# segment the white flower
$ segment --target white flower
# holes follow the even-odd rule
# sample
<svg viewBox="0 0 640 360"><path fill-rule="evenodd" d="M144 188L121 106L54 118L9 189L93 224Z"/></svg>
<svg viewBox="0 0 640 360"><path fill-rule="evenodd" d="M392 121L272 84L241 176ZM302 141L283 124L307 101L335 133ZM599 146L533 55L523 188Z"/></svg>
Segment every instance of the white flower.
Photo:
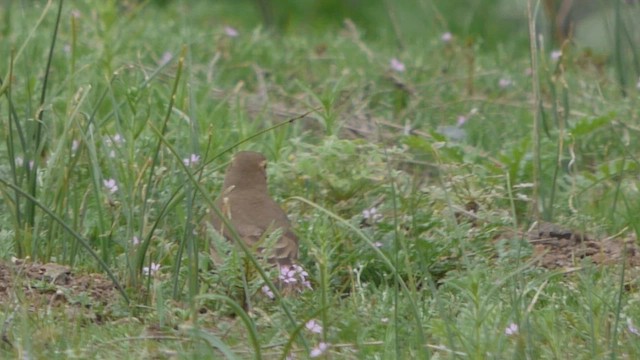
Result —
<svg viewBox="0 0 640 360"><path fill-rule="evenodd" d="M445 43L448 43L452 41L453 37L453 36L450 32L446 32L441 35L441 41Z"/></svg>
<svg viewBox="0 0 640 360"><path fill-rule="evenodd" d="M118 133L116 133L113 137L109 137L107 136L104 141L107 146L110 147L114 145L121 145L125 141L123 136Z"/></svg>
<svg viewBox="0 0 640 360"><path fill-rule="evenodd" d="M102 181L104 185L110 193L115 193L118 189L118 187L116 181L113 179L107 179Z"/></svg>
<svg viewBox="0 0 640 360"><path fill-rule="evenodd" d="M553 61L557 61L561 58L562 54L562 51L560 50L555 50L551 52L550 56L552 60Z"/></svg>
<svg viewBox="0 0 640 360"><path fill-rule="evenodd" d="M137 236L133 236L132 241L133 245L136 246L140 244L140 241L138 237Z"/></svg>

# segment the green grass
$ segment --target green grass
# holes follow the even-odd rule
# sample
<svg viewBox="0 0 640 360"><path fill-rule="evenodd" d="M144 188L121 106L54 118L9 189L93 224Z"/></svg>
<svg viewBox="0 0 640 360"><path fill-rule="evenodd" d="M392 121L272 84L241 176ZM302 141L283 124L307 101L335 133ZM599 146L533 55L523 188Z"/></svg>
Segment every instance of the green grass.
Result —
<svg viewBox="0 0 640 360"><path fill-rule="evenodd" d="M639 358L640 343L629 322L640 328L637 270L619 263L601 267L577 258L574 269L548 270L535 266L533 245L509 229L525 229L538 217L597 235L598 240L617 233L634 240L640 230L638 192L638 70L634 65L635 46L623 39L610 59L566 47L559 61L550 59L551 48L541 47L535 72L540 82L540 129L534 134L534 96L527 43L526 22L517 23L511 36L500 37L495 31L478 32L478 20L499 24L496 3L477 13L478 1L460 9L434 2L377 2L355 17L349 5L321 8L322 2L301 3L286 17L276 1L273 29L259 26L261 15L252 2L169 1L148 3L65 1L56 33L58 2L0 4L0 73L2 77L0 176L0 256L69 264L79 273L110 272L127 294L87 312L72 306L32 308L27 300L0 305L3 324L1 357L106 358L284 358L290 352L303 359L321 342L329 344L326 358ZM270 191L286 209L301 240L301 265L308 271L313 288L297 296L271 300L260 294L264 277L275 279L274 268L258 274L238 250L214 267L208 249L215 236L201 227L201 220L219 192L224 169L235 148L262 151L269 159ZM455 215L471 203L478 205L475 222ZM375 207L381 216L378 222L364 219L364 211ZM310 332L304 325L313 318L323 326L319 334ZM407 68L400 73L389 66L395 57ZM154 263L161 267L152 277L142 271ZM224 26L237 28L238 37L226 36ZM451 43L440 40L446 30L454 33ZM354 28L341 22L343 16L354 18ZM200 157L193 165L182 162L194 154ZM504 332L513 323L519 327L513 335Z"/></svg>

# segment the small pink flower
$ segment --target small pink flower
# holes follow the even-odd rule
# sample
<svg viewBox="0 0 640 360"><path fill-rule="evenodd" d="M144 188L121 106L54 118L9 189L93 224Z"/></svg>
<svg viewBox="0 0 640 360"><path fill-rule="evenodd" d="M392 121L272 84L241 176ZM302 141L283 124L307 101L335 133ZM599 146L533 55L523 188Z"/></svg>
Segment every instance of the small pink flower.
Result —
<svg viewBox="0 0 640 360"><path fill-rule="evenodd" d="M555 50L551 52L550 56L552 60L553 61L557 61L561 58L562 54L562 51L560 50Z"/></svg>
<svg viewBox="0 0 640 360"><path fill-rule="evenodd" d="M185 166L189 166L194 165L199 162L200 158L200 156L196 154L191 154L189 158L182 159Z"/></svg>
<svg viewBox="0 0 640 360"><path fill-rule="evenodd" d="M113 179L107 179L102 181L104 185L110 193L115 193L118 189L118 187L116 181Z"/></svg>
<svg viewBox="0 0 640 360"><path fill-rule="evenodd" d="M225 26L224 29L225 34L229 37L233 37L232 38L239 36L239 32L234 28L230 26Z"/></svg>
<svg viewBox="0 0 640 360"><path fill-rule="evenodd" d="M378 222L382 219L382 215L378 213L377 208L373 207L369 209L365 209L362 213L363 218L366 220L370 220L373 222Z"/></svg>
<svg viewBox="0 0 640 360"><path fill-rule="evenodd" d="M77 152L78 148L79 150L80 142L77 140L73 140L72 143L71 149L73 153Z"/></svg>
<svg viewBox="0 0 640 360"><path fill-rule="evenodd" d="M151 263L151 266L149 267L143 267L143 274L146 275L152 275L158 272L160 268L160 264L155 263Z"/></svg>
<svg viewBox="0 0 640 360"><path fill-rule="evenodd" d="M390 61L390 65L391 69L397 72L404 72L405 70L406 69L404 64L396 58L392 58Z"/></svg>
<svg viewBox="0 0 640 360"><path fill-rule="evenodd" d="M305 325L305 326L310 332L318 334L322 333L323 328L322 327L315 319L311 319L313 320L309 320Z"/></svg>
<svg viewBox="0 0 640 360"><path fill-rule="evenodd" d="M167 51L165 52L164 52L161 58L158 62L160 66L164 66L165 65L171 61L173 57L173 55L171 52Z"/></svg>
<svg viewBox="0 0 640 360"><path fill-rule="evenodd" d="M132 241L133 245L136 246L140 244L140 241L138 237L137 236L133 236Z"/></svg>
<svg viewBox="0 0 640 360"><path fill-rule="evenodd" d="M113 138L113 141L118 145L124 142L124 138L118 133L116 133Z"/></svg>
<svg viewBox="0 0 640 360"><path fill-rule="evenodd" d="M299 282L305 287L311 289L311 282L307 279L308 273L300 266L296 264L290 266L284 266L280 268L280 272L279 279L285 284L295 284Z"/></svg>
<svg viewBox="0 0 640 360"><path fill-rule="evenodd" d="M637 336L640 336L640 329L639 329L635 326L630 318L627 318L627 327L629 332Z"/></svg>
<svg viewBox="0 0 640 360"><path fill-rule="evenodd" d="M313 348L309 356L312 358L316 358L324 354L328 348L330 346L326 343L322 342L320 342L317 347Z"/></svg>
<svg viewBox="0 0 640 360"><path fill-rule="evenodd" d="M16 167L21 167L24 165L24 161L23 158L18 156L18 157L15 158L15 163ZM34 160L30 160L28 165L30 170L33 170L34 164Z"/></svg>
<svg viewBox="0 0 640 360"><path fill-rule="evenodd" d="M264 285L261 289L261 290L263 293L264 294L271 299L274 299L275 297L274 293L271 290L268 285Z"/></svg>
<svg viewBox="0 0 640 360"><path fill-rule="evenodd" d="M513 83L511 79L507 78L501 78L498 84L500 88L504 89L512 85Z"/></svg>
<svg viewBox="0 0 640 360"><path fill-rule="evenodd" d="M441 35L441 41L445 43L449 43L453 40L453 36L450 32L446 32Z"/></svg>
<svg viewBox="0 0 640 360"><path fill-rule="evenodd" d="M463 125L470 119L474 116L478 114L478 109L474 107L474 108L471 109L468 114L458 116L457 121L457 126L460 127Z"/></svg>
<svg viewBox="0 0 640 360"><path fill-rule="evenodd" d="M505 334L509 336L517 334L519 329L518 325L514 323L511 323L505 330Z"/></svg>

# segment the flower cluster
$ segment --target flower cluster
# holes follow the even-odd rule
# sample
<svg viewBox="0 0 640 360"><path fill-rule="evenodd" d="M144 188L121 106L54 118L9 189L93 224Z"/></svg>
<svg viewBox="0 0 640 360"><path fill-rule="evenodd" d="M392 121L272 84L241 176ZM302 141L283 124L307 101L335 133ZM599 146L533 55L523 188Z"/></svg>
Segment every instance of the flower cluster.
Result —
<svg viewBox="0 0 640 360"><path fill-rule="evenodd" d="M146 275L153 275L159 271L160 269L160 264L155 263L151 263L150 267L143 267L143 274Z"/></svg>
<svg viewBox="0 0 640 360"><path fill-rule="evenodd" d="M118 187L117 183L115 179L105 179L104 181L103 179L103 184L107 190L111 193L115 193L118 189Z"/></svg>
<svg viewBox="0 0 640 360"><path fill-rule="evenodd" d="M518 325L514 323L511 323L505 330L505 334L509 336L511 336L517 334L519 329Z"/></svg>
<svg viewBox="0 0 640 360"><path fill-rule="evenodd" d="M298 283L307 288L312 289L310 282L307 278L308 274L300 265L295 264L290 266L281 266L280 271L279 279L283 284L290 285L294 285L298 284Z"/></svg>
<svg viewBox="0 0 640 360"><path fill-rule="evenodd" d="M369 221L373 223L379 222L382 218L382 216L378 211L376 207L373 207L369 209L365 209L362 213L363 219L369 222Z"/></svg>
<svg viewBox="0 0 640 360"><path fill-rule="evenodd" d="M196 154L191 154L190 157L186 158L183 159L183 164L186 166L191 166L197 164L200 160L200 156Z"/></svg>

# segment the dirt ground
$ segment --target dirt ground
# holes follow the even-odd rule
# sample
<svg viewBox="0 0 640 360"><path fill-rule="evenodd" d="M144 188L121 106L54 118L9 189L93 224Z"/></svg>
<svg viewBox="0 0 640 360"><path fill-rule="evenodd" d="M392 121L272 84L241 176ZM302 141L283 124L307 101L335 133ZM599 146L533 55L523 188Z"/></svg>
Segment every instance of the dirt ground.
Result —
<svg viewBox="0 0 640 360"><path fill-rule="evenodd" d="M89 309L98 305L105 306L111 303L119 295L115 286L106 276L99 274L76 274L67 266L51 263L45 264L33 263L15 259L13 262L0 262L0 304L6 307L18 306L22 304L40 308L47 306L64 304L77 305Z"/></svg>
<svg viewBox="0 0 640 360"><path fill-rule="evenodd" d="M533 225L525 236L534 248L535 265L551 269L573 267L578 265L581 259L590 258L593 263L600 265L611 265L620 264L623 260L627 261L627 267L640 267L640 249L635 238L629 237L607 237L598 239L594 237L556 224L543 222Z"/></svg>

